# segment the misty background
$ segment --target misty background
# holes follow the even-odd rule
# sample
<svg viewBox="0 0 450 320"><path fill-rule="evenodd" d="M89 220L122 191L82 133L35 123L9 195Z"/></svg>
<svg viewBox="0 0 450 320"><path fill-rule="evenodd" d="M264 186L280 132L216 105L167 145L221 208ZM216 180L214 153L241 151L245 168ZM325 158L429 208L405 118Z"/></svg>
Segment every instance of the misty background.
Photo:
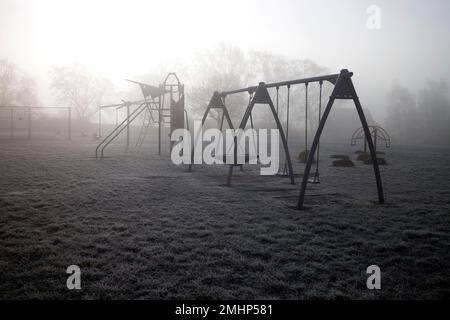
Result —
<svg viewBox="0 0 450 320"><path fill-rule="evenodd" d="M1 0L0 8L0 105L72 106L75 123L97 122L97 105L140 99L138 88L123 80L129 78L157 85L169 71L177 72L186 89L187 107L192 118L200 118L213 92L253 85L260 81L271 82L339 72L343 67L353 71L356 89L370 122L379 124L387 129L395 143L450 144L450 107L449 92L450 70L449 21L450 3L446 1L330 1L257 0L241 1L127 1L50 1ZM304 121L304 86L298 86L291 90L291 119L300 131ZM342 126L352 125L350 132L360 125L345 108L352 106L347 102L341 102L333 120ZM242 94L227 101L234 121L240 117L248 97ZM377 5L381 10L381 28L373 31L367 27L369 5ZM310 86L310 125L312 130L317 122L318 87ZM49 112L33 110L35 117L49 117ZM268 110L257 110L256 118L264 120ZM286 104L286 92L280 91L280 106ZM330 91L329 86L324 88L324 104ZM112 113L104 119L112 123L115 117ZM285 110L280 107L280 117L285 118Z"/></svg>

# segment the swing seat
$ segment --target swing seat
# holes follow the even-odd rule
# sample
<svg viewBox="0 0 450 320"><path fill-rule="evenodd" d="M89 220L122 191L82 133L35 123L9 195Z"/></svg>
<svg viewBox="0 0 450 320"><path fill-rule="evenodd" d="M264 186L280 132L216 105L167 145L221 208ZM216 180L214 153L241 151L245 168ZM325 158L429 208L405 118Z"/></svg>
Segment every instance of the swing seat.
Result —
<svg viewBox="0 0 450 320"><path fill-rule="evenodd" d="M251 159L256 159L258 162L259 158L259 155L253 156L255 155L245 154L245 158L244 163L242 163L240 164L235 162L231 163L227 162L227 155L223 155L223 163L229 165L240 166L244 164L249 164Z"/></svg>
<svg viewBox="0 0 450 320"><path fill-rule="evenodd" d="M308 183L313 184L320 184L320 180L318 175L314 175L314 177L308 179Z"/></svg>

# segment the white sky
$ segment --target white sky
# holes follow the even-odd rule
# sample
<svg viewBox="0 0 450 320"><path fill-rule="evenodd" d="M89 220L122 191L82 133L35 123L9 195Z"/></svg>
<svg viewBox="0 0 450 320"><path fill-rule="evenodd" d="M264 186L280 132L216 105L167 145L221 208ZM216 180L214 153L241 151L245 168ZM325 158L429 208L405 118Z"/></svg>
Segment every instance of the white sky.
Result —
<svg viewBox="0 0 450 320"><path fill-rule="evenodd" d="M224 1L204 0L137 1L87 0L0 0L0 59L8 59L38 78L43 89L47 89L48 83L45 79L51 66L74 62L86 63L94 71L117 81L155 68L158 64L188 57L194 53L214 46L221 41L245 48L268 51L299 59L309 58L335 72L344 67L355 72L354 81L363 104L370 108L375 117L384 117L384 97L395 82L409 87L413 90L423 87L427 80L445 80L450 83L450 0L421 1L411 0L380 0L376 1L356 0L228 0ZM381 30L369 30L366 26L367 15L366 10L371 3L381 7ZM41 99L45 103L49 103L48 89Z"/></svg>

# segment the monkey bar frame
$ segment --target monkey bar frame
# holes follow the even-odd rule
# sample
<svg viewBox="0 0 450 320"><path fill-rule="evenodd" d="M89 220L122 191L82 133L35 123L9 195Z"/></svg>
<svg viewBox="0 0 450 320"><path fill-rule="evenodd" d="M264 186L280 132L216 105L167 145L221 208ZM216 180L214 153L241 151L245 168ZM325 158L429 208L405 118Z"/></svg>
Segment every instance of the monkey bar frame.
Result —
<svg viewBox="0 0 450 320"><path fill-rule="evenodd" d="M158 123L158 154L161 155L161 129L166 117L170 118L171 132L180 126L184 127L185 121L189 128L189 121L187 113L185 109L184 96L184 86L180 81L178 76L172 72L167 75L162 83L158 87L132 80L125 80L140 85L144 99L142 100L130 102L122 100L122 103L109 105L99 106L99 137L101 137L101 124L102 126L101 113L102 109L116 107L116 121L118 123L117 110L126 107L127 109L127 117L97 146L95 154L97 158L100 150L101 157L103 157L104 149L122 132L126 129L127 134L126 139L126 144L128 149L130 142L130 125L140 114L146 110L150 113L151 118L153 122ZM148 127L141 131L137 146L140 146L145 138ZM170 96L169 107L165 107L165 97L166 93ZM151 111L158 111L158 120L154 121ZM138 105L136 109L132 111L129 108L134 105ZM175 124L173 120L178 120ZM177 114L178 118L174 119Z"/></svg>

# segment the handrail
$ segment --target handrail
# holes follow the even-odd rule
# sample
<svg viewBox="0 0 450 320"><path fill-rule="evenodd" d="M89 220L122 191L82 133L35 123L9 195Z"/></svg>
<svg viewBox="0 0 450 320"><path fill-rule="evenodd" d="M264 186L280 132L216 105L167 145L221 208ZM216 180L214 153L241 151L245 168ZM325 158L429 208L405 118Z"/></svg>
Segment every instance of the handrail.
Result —
<svg viewBox="0 0 450 320"><path fill-rule="evenodd" d="M101 148L101 157L103 157L103 151L106 146L113 140L117 137L117 135L121 133L126 127L125 125L108 143L107 141L112 135L116 133L117 130L123 125L129 121L129 122L133 121L142 111L146 108L141 108L147 104L143 103L137 107L130 115L130 116L125 119L107 136L100 142L96 149L95 154L96 159L98 156L98 149L105 143L107 144ZM136 114L136 113L139 109L143 109L140 112ZM133 117L132 119L130 118Z"/></svg>
<svg viewBox="0 0 450 320"><path fill-rule="evenodd" d="M102 147L101 152L101 157L103 157L104 151L105 148L121 133L126 127L127 126L123 126L107 143ZM129 119L130 118L129 122L131 123L135 119L145 110L145 107L143 107L144 104L140 106L134 111L138 111L131 119L131 115L130 115Z"/></svg>

